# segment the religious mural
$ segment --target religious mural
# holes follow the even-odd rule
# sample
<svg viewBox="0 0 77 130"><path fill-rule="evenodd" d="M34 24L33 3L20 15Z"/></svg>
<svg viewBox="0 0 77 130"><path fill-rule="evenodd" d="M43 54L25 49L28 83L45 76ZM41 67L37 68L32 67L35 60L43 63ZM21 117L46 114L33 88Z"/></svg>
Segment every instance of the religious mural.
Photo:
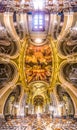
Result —
<svg viewBox="0 0 77 130"><path fill-rule="evenodd" d="M39 81L39 80L48 82L49 84L50 82L50 81L52 70L52 55L51 57L52 53L49 45L49 43L46 44L41 46L35 46L31 44L28 44L28 47L26 53L25 65L26 69L25 72L28 84L29 83L33 81Z"/></svg>

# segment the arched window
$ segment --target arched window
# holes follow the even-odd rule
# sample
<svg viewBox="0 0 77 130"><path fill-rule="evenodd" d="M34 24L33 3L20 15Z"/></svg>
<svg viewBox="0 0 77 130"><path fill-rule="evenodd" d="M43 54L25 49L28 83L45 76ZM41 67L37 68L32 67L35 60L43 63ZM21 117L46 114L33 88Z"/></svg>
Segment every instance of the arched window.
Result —
<svg viewBox="0 0 77 130"><path fill-rule="evenodd" d="M45 31L45 14L42 12L36 12L32 14L32 20L33 18L32 23L32 31Z"/></svg>

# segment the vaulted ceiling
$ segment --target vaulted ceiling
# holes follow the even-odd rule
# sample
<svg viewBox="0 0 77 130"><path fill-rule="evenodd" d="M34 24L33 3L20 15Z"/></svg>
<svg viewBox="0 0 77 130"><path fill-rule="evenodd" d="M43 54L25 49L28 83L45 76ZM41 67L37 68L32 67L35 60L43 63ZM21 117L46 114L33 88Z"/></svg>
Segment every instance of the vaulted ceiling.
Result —
<svg viewBox="0 0 77 130"><path fill-rule="evenodd" d="M0 96L2 99L4 95L7 95L7 99L10 93L14 90L17 85L20 85L22 89L23 93L27 93L27 103L37 104L41 104L43 105L49 103L50 103L50 96L53 92L58 101L60 100L56 97L61 94L61 93L71 98L75 105L75 108L77 108L77 100L76 102L77 94L77 20L77 2L75 1L71 2L67 7L67 5L69 1L66 2L61 0L58 1L44 0L44 5L43 9L40 9L39 4L37 8L38 9L34 9L34 0L33 1L25 0L19 1L17 0L9 3L5 0L0 3ZM57 87L61 86L60 92L58 91L57 93ZM6 100L6 99L4 99L4 104Z"/></svg>

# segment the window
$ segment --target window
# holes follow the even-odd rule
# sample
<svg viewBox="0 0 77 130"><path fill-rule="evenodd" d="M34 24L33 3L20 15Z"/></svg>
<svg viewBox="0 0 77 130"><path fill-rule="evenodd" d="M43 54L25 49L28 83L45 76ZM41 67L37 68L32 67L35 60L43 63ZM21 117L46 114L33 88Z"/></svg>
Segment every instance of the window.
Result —
<svg viewBox="0 0 77 130"><path fill-rule="evenodd" d="M45 31L45 18L44 13L34 13L32 16L32 31Z"/></svg>

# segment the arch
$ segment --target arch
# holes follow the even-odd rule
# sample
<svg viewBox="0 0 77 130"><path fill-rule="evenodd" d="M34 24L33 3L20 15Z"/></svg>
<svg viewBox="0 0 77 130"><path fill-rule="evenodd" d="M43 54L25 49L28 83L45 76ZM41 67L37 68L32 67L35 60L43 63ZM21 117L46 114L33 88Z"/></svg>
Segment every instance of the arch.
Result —
<svg viewBox="0 0 77 130"><path fill-rule="evenodd" d="M6 87L6 83L7 85L10 81L10 83L14 81L18 76L18 71L15 63L11 62L4 61L0 61L0 89L2 89L5 85ZM15 76L16 74L16 78Z"/></svg>
<svg viewBox="0 0 77 130"><path fill-rule="evenodd" d="M68 116L67 115L71 117L72 115L73 117L75 113L75 109L73 101L69 93L68 92L62 85L58 84L56 87L57 95L58 93L58 98L59 106L62 107L62 113L63 111L62 115L64 116Z"/></svg>
<svg viewBox="0 0 77 130"><path fill-rule="evenodd" d="M63 66L62 70L63 76L65 80L71 83L76 87L77 87L77 63L75 62L69 62L71 63L67 63Z"/></svg>
<svg viewBox="0 0 77 130"><path fill-rule="evenodd" d="M15 88L14 87L13 91L11 91L9 95L8 96L8 97L5 102L4 107L3 113L5 118L9 117L10 115L10 117L15 116L16 116L17 113L16 108L20 107L19 106L19 102L20 100L21 90L22 90L20 85L18 83Z"/></svg>

